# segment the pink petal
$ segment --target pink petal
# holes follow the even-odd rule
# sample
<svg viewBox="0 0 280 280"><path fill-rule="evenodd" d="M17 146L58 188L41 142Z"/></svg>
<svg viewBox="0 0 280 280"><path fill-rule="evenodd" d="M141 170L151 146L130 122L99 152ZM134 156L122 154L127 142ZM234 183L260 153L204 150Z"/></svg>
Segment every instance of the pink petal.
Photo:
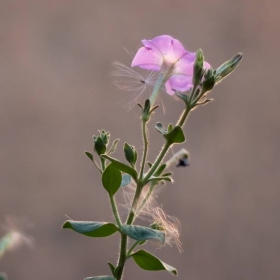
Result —
<svg viewBox="0 0 280 280"><path fill-rule="evenodd" d="M210 69L211 68L210 64L204 61L203 68L206 69Z"/></svg>
<svg viewBox="0 0 280 280"><path fill-rule="evenodd" d="M174 73L175 74L179 74L188 75L192 76L193 75L194 59L192 62L187 58L181 58L175 66Z"/></svg>
<svg viewBox="0 0 280 280"><path fill-rule="evenodd" d="M153 47L154 48L145 47L141 47L136 54L132 62L131 66L133 67L137 66L144 69L150 70L159 71L163 62L163 58L161 54L157 49Z"/></svg>
<svg viewBox="0 0 280 280"><path fill-rule="evenodd" d="M173 91L175 90L183 92L187 91L193 86L192 83L192 76L190 75L174 75L169 78L165 85L167 93L171 95L172 95L176 92Z"/></svg>
<svg viewBox="0 0 280 280"><path fill-rule="evenodd" d="M151 40L142 40L143 45L150 48L154 47L158 49L164 57L165 60L170 63L174 63L183 56L187 53L182 44L176 39L175 39L168 35L163 35L154 38Z"/></svg>

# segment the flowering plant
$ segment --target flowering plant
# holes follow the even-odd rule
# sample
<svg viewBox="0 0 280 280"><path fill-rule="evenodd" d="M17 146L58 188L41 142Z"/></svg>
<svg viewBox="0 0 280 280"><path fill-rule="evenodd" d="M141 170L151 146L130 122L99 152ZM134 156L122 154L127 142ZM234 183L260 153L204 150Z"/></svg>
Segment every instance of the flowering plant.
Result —
<svg viewBox="0 0 280 280"><path fill-rule="evenodd" d="M172 146L184 143L185 139L183 128L189 114L195 109L212 101L208 96L209 91L236 68L242 59L242 54L239 53L216 69L214 69L205 61L201 49L194 53L187 51L179 41L167 35L162 35L149 40L142 40L143 46L137 52L132 62L131 67L139 67L157 73L156 81L152 83L153 90L150 97L142 104L138 104L141 109L141 123L144 149L140 163L138 165L138 154L134 146L124 142L124 153L127 163L122 162L110 155L116 150L119 139L114 140L110 146L110 133L104 130L98 131L98 135L93 136L94 151L98 159L97 161L91 152L84 152L100 172L103 186L108 194L115 222L81 221L68 220L63 224L63 228L67 228L84 235L91 237L106 237L116 233L120 233L120 248L119 257L116 265L108 263L112 275L89 277L85 279L119 280L123 278L123 272L127 259L132 258L139 267L145 270L155 271L164 270L176 276L178 271L141 247L150 240L156 240L162 243L175 243L180 248L178 237L177 220L165 214L161 208L153 204L152 194L159 184L173 181L169 167L176 162L178 166L188 166L188 152L183 149L177 153L169 160L164 160L167 153ZM155 126L156 130L163 136L164 144L153 164L147 161L148 149L148 123L158 106L155 104L158 96L164 88L169 95L176 95L184 102L185 107L176 124L170 124L166 127L158 121ZM133 198L128 207L129 211L126 221L122 221L119 214L118 206L115 199L115 194L122 188L131 190ZM153 216L149 227L134 225L135 220L140 214ZM134 70L130 71L128 67L116 64L119 71L117 76L123 76L127 74L133 78L141 77ZM129 249L128 237L135 241ZM146 83L141 78L138 83Z"/></svg>

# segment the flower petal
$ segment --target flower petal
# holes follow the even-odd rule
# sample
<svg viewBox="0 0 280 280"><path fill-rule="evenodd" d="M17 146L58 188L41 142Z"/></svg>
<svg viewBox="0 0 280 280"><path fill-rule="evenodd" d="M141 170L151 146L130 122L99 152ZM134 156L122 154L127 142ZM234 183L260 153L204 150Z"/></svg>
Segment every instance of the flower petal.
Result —
<svg viewBox="0 0 280 280"><path fill-rule="evenodd" d="M190 75L194 74L193 73L193 67L196 57L196 53L188 52L186 54L179 59L175 66L174 73Z"/></svg>
<svg viewBox="0 0 280 280"><path fill-rule="evenodd" d="M144 69L150 70L159 71L161 66L163 62L163 58L162 55L159 50L154 47L153 48L147 47L141 47L136 54L132 62L131 66L133 67L137 66Z"/></svg>
<svg viewBox="0 0 280 280"><path fill-rule="evenodd" d="M174 90L182 92L186 92L187 91L193 86L192 81L192 75L188 75L177 74L173 75L168 79L168 80L165 85L167 93L170 95L174 95L175 94Z"/></svg>
<svg viewBox="0 0 280 280"><path fill-rule="evenodd" d="M156 37L151 40L142 40L143 45L150 48L157 48L161 53L164 58L164 61L170 63L175 63L183 56L187 53L182 44L176 39L175 39L168 35L162 35Z"/></svg>

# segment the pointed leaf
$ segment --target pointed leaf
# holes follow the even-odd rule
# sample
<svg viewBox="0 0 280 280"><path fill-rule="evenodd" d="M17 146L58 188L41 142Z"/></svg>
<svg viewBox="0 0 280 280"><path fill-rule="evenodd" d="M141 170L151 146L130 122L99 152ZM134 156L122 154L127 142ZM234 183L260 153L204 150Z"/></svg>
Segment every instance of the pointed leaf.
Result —
<svg viewBox="0 0 280 280"><path fill-rule="evenodd" d="M86 151L84 152L87 157L92 161L94 160L93 157L93 156L90 152Z"/></svg>
<svg viewBox="0 0 280 280"><path fill-rule="evenodd" d="M113 164L109 164L104 171L102 175L102 183L104 187L110 195L114 195L118 190L120 186L122 181L122 177L121 173Z"/></svg>
<svg viewBox="0 0 280 280"><path fill-rule="evenodd" d="M137 178L137 173L135 169L121 162L116 159L104 154L104 155L100 156L102 157L109 160L115 167L121 171L130 175L135 181Z"/></svg>
<svg viewBox="0 0 280 280"><path fill-rule="evenodd" d="M115 152L115 151L117 147L117 145L120 140L121 139L115 139L112 144L110 148L107 153L108 155Z"/></svg>
<svg viewBox="0 0 280 280"><path fill-rule="evenodd" d="M176 126L172 131L167 134L164 135L165 139L171 143L171 144L178 143L183 143L185 141L185 137L182 129L180 126Z"/></svg>
<svg viewBox="0 0 280 280"><path fill-rule="evenodd" d="M168 133L172 131L173 129L173 125L171 123L169 124L167 129Z"/></svg>
<svg viewBox="0 0 280 280"><path fill-rule="evenodd" d="M158 182L163 180L166 181L173 182L172 178L163 176L159 177L152 177L146 181L148 182L146 183L151 182Z"/></svg>
<svg viewBox="0 0 280 280"><path fill-rule="evenodd" d="M123 225L122 228L122 232L126 234L128 236L136 240L142 241L145 240L152 239L156 239L163 243L164 243L165 239L165 235L164 232L141 226L129 225Z"/></svg>
<svg viewBox="0 0 280 280"><path fill-rule="evenodd" d="M115 280L117 279L111 276L94 276L92 277L88 277L83 280Z"/></svg>
<svg viewBox="0 0 280 280"><path fill-rule="evenodd" d="M78 221L68 220L63 224L62 228L68 228L74 230L74 231L87 236L94 237L106 237L111 235L118 231L118 228L112 223L88 221Z"/></svg>
<svg viewBox="0 0 280 280"><path fill-rule="evenodd" d="M128 185L129 183L130 185L131 180L131 176L128 174L124 174L126 173L122 174L121 188L122 187L124 187Z"/></svg>
<svg viewBox="0 0 280 280"><path fill-rule="evenodd" d="M115 275L115 269L116 269L114 265L112 263L108 262L108 264L113 275Z"/></svg>
<svg viewBox="0 0 280 280"><path fill-rule="evenodd" d="M151 271L165 270L169 272L174 275L176 275L178 274L177 270L173 267L163 262L155 256L144 250L139 250L131 255L136 263L138 264L138 266L145 270L153 270Z"/></svg>

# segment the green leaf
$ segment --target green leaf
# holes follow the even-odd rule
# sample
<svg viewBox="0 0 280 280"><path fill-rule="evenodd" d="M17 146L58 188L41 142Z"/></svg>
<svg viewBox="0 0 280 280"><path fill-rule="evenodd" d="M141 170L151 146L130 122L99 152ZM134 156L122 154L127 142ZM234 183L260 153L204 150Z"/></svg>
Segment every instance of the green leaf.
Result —
<svg viewBox="0 0 280 280"><path fill-rule="evenodd" d="M160 270L165 270L169 272L174 275L176 275L178 274L177 270L173 267L163 262L159 259L153 255L144 250L138 250L138 251L134 253L131 255L136 263L138 264L138 266L145 270L157 271Z"/></svg>
<svg viewBox="0 0 280 280"><path fill-rule="evenodd" d="M84 152L87 157L92 161L94 160L93 157L93 156L90 152L86 151Z"/></svg>
<svg viewBox="0 0 280 280"><path fill-rule="evenodd" d="M87 236L92 237L105 237L109 236L113 234L118 230L117 226L112 223L101 222L87 221L79 221L67 220L62 226L62 228L68 228L74 230L74 231Z"/></svg>
<svg viewBox="0 0 280 280"><path fill-rule="evenodd" d="M115 269L116 269L114 265L112 263L108 262L108 264L113 275L115 275Z"/></svg>
<svg viewBox="0 0 280 280"><path fill-rule="evenodd" d="M158 121L155 125L156 130L157 130L162 134L164 135L165 134L168 132L166 128L159 122Z"/></svg>
<svg viewBox="0 0 280 280"><path fill-rule="evenodd" d="M137 173L135 169L121 162L116 159L104 154L100 156L102 157L109 160L115 167L121 171L130 175L135 180L137 180Z"/></svg>
<svg viewBox="0 0 280 280"><path fill-rule="evenodd" d="M118 190L120 186L122 181L122 177L121 173L113 164L109 164L104 171L102 175L102 183L104 187L111 196L115 194Z"/></svg>
<svg viewBox="0 0 280 280"><path fill-rule="evenodd" d="M178 143L183 143L185 141L185 137L182 128L179 126L175 126L173 130L167 134L165 134L163 135L167 141L171 144Z"/></svg>
<svg viewBox="0 0 280 280"><path fill-rule="evenodd" d="M164 181L173 182L172 178L163 176L159 177L152 177L149 179L148 179L146 183L151 182L159 182L163 180Z"/></svg>
<svg viewBox="0 0 280 280"><path fill-rule="evenodd" d="M115 280L117 279L111 276L94 276L92 277L88 277L83 280Z"/></svg>
<svg viewBox="0 0 280 280"><path fill-rule="evenodd" d="M131 176L128 174L124 174L126 173L122 174L122 178L121 187L124 187L128 185L129 183L130 185L131 180Z"/></svg>
<svg viewBox="0 0 280 280"><path fill-rule="evenodd" d="M164 232L141 226L129 225L122 225L122 232L124 233L131 238L141 241L151 239L156 239L163 243L164 243L165 239L165 235Z"/></svg>
<svg viewBox="0 0 280 280"><path fill-rule="evenodd" d="M170 123L168 126L167 130L169 134L173 129L173 125Z"/></svg>
<svg viewBox="0 0 280 280"><path fill-rule="evenodd" d="M108 155L114 152L115 152L115 151L117 147L117 145L120 140L121 139L115 139L112 144L107 153Z"/></svg>

